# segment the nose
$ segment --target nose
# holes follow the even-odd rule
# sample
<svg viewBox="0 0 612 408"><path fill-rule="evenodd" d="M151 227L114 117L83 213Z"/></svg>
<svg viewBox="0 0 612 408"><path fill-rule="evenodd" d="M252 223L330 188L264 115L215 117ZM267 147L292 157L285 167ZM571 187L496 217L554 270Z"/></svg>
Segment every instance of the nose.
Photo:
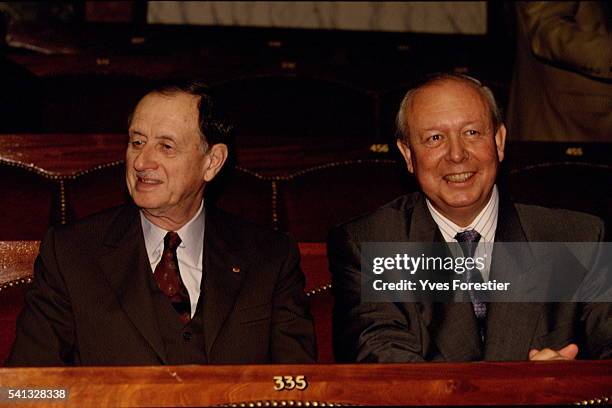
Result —
<svg viewBox="0 0 612 408"><path fill-rule="evenodd" d="M464 140L458 135L453 135L449 138L448 151L447 156L448 160L457 163L461 163L469 158L469 153L466 148Z"/></svg>
<svg viewBox="0 0 612 408"><path fill-rule="evenodd" d="M157 168L157 163L155 159L155 152L151 149L146 146L138 151L134 159L133 166L136 171L141 171L149 169L153 169Z"/></svg>

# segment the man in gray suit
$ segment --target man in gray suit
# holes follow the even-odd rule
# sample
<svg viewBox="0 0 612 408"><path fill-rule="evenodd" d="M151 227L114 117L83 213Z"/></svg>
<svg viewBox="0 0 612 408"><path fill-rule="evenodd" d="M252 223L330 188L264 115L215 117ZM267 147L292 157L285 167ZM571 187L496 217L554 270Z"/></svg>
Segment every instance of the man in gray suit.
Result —
<svg viewBox="0 0 612 408"><path fill-rule="evenodd" d="M575 359L577 355L584 358L608 358L612 356L612 309L609 304L549 303L422 302L418 303L367 302L362 299L361 280L365 278L360 269L362 242L472 242L481 243L504 242L561 242L576 241L595 242L603 240L603 224L598 218L581 213L516 204L506 200L495 184L499 163L503 160L506 131L492 93L475 79L457 74L440 74L427 79L407 93L400 107L397 119L399 133L397 144L411 173L416 177L422 192L405 195L371 213L334 228L329 235L328 253L336 303L334 309L334 349L338 362L375 362ZM483 280L489 280L490 271L495 276L498 261L494 258L481 272Z"/></svg>

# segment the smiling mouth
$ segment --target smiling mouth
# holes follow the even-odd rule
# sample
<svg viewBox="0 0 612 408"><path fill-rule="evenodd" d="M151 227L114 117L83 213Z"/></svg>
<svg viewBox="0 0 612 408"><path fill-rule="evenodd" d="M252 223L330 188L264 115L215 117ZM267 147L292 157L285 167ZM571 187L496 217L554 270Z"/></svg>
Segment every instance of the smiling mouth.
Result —
<svg viewBox="0 0 612 408"><path fill-rule="evenodd" d="M141 183L149 185L153 185L159 184L163 183L159 180L154 179L137 177L138 182Z"/></svg>
<svg viewBox="0 0 612 408"><path fill-rule="evenodd" d="M465 182L471 178L472 178L475 173L476 172L462 172L464 173L460 173L450 174L443 177L444 180L451 183L461 183Z"/></svg>

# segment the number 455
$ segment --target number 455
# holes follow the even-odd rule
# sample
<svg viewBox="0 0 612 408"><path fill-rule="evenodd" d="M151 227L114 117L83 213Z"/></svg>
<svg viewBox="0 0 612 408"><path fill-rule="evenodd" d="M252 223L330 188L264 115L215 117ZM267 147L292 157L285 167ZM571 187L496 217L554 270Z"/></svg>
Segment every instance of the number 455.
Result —
<svg viewBox="0 0 612 408"><path fill-rule="evenodd" d="M275 386L274 385L274 390L278 391L285 390L293 390L291 389L303 390L307 388L308 384L306 379L304 375L294 376L274 376L273 378Z"/></svg>

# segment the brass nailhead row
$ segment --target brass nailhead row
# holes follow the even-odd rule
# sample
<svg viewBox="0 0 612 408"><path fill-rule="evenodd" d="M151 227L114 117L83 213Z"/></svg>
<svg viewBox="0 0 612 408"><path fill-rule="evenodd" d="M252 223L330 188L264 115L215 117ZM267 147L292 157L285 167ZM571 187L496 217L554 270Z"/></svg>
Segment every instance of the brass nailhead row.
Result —
<svg viewBox="0 0 612 408"><path fill-rule="evenodd" d="M558 162L552 162L529 165L523 167L510 170L508 174L517 174L523 171L527 170L531 170L539 168L544 168L562 165L573 165L585 167L592 167L604 169L612 169L611 165L602 164L598 164L579 162L562 161Z"/></svg>
<svg viewBox="0 0 612 408"><path fill-rule="evenodd" d="M330 283L331 284L326 284L322 286L315 288L311 290L306 293L306 296L313 296L322 293L331 289L332 288L332 284Z"/></svg>
<svg viewBox="0 0 612 408"><path fill-rule="evenodd" d="M271 195L272 217L272 224L274 229L278 231L278 224L279 220L278 211L278 204L277 206L278 198L278 189L277 182L275 181L271 181Z"/></svg>
<svg viewBox="0 0 612 408"><path fill-rule="evenodd" d="M17 287L17 286L30 284L32 281L32 277L30 276L28 277L19 279L7 282L0 286L0 292L4 290L6 290L13 287Z"/></svg>
<svg viewBox="0 0 612 408"><path fill-rule="evenodd" d="M32 276L28 276L28 277L15 280L7 282L0 286L0 291L4 290L21 285L31 284L32 280ZM313 296L327 291L332 288L332 284L326 284L315 288L307 292L305 296Z"/></svg>
<svg viewBox="0 0 612 408"><path fill-rule="evenodd" d="M34 173L48 179L55 180L62 178L62 176L52 174L47 171L32 164L28 164L10 160L6 159L0 158L0 164L6 165L12 167L21 168Z"/></svg>
<svg viewBox="0 0 612 408"><path fill-rule="evenodd" d="M112 167L125 163L121 160L97 165L89 169L83 170L71 175L61 175L53 174L46 170L36 166L33 164L28 164L7 159L0 158L0 164L23 169L41 176L47 179L54 180L73 180L85 174L105 168Z"/></svg>
<svg viewBox="0 0 612 408"><path fill-rule="evenodd" d="M330 407L349 406L350 404L339 403L335 402L304 401L294 400L268 400L264 401L244 402L237 403L233 403L218 405L220 407L238 407L242 408L249 407L249 408L256 407Z"/></svg>
<svg viewBox="0 0 612 408"><path fill-rule="evenodd" d="M66 224L67 222L67 202L65 188L65 184L64 180L60 180L60 220L61 224Z"/></svg>
<svg viewBox="0 0 612 408"><path fill-rule="evenodd" d="M574 405L582 406L593 405L608 405L611 401L612 403L612 397L603 397L599 398L595 398L574 403Z"/></svg>

